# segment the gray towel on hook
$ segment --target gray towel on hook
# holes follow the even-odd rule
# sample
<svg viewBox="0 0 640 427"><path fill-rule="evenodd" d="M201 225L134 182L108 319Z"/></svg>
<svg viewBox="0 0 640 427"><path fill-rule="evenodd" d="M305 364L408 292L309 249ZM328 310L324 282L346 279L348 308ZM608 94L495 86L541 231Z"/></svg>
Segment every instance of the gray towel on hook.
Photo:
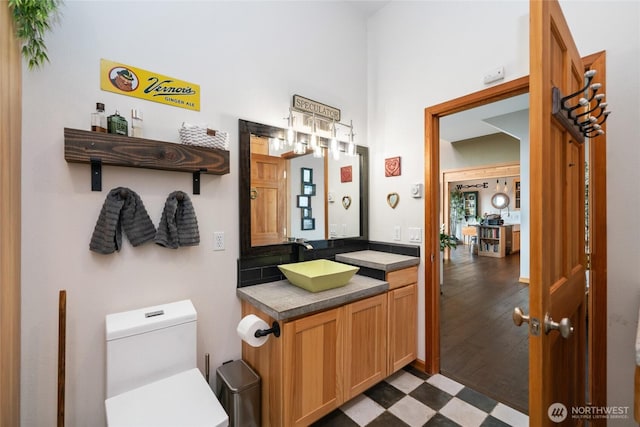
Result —
<svg viewBox="0 0 640 427"><path fill-rule="evenodd" d="M153 239L156 231L154 226L138 194L126 187L118 187L111 190L107 196L100 213L90 243L90 250L102 254L110 254L115 251L119 251L122 245L122 233L123 229L132 246L138 246Z"/></svg>
<svg viewBox="0 0 640 427"><path fill-rule="evenodd" d="M173 191L167 198L158 229L154 239L155 243L165 247L175 249L181 246L193 246L198 245L200 241L197 220L192 203L188 195L181 191Z"/></svg>

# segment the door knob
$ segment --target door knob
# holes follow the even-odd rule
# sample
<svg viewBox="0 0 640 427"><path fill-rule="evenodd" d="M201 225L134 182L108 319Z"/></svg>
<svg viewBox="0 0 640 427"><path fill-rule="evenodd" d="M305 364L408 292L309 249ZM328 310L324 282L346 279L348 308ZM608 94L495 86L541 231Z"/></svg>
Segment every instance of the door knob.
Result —
<svg viewBox="0 0 640 427"><path fill-rule="evenodd" d="M568 338L573 332L573 328L569 319L564 317L559 323L554 321L548 313L546 313L544 321L545 333L548 334L552 330L558 330L563 338Z"/></svg>
<svg viewBox="0 0 640 427"><path fill-rule="evenodd" d="M250 191L250 198L251 200L255 200L258 196L258 192L257 189L253 188L251 188Z"/></svg>
<svg viewBox="0 0 640 427"><path fill-rule="evenodd" d="M524 323L529 323L530 319L529 315L525 315L522 308L518 307L515 307L512 316L513 321L516 326L521 326L523 322Z"/></svg>

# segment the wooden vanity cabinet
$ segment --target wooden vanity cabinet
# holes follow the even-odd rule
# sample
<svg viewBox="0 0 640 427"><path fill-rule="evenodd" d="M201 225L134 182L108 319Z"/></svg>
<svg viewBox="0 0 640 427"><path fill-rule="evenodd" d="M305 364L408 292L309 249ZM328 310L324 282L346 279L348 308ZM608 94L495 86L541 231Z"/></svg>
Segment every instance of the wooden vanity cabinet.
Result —
<svg viewBox="0 0 640 427"><path fill-rule="evenodd" d="M346 317L344 348L344 373L343 378L345 389L345 401L358 395L387 377L387 294L385 293L349 304L345 306L345 319Z"/></svg>
<svg viewBox="0 0 640 427"><path fill-rule="evenodd" d="M388 273L387 281L395 287L387 292L313 314L280 322L282 334L279 338L271 336L265 345L255 348L242 342L242 359L260 375L262 382L262 425L274 427L307 426L384 379L416 358L417 266ZM242 301L242 315L254 314L271 324L274 320L246 301Z"/></svg>
<svg viewBox="0 0 640 427"><path fill-rule="evenodd" d="M289 322L284 323L281 337L284 347L282 355L282 367L285 425L298 426L306 426L339 406L344 400L339 378L343 372L342 321L342 308L336 308Z"/></svg>
<svg viewBox="0 0 640 427"><path fill-rule="evenodd" d="M391 375L417 358L417 295L418 267L414 266L390 272L386 274L390 289L387 293L388 303L388 328L387 349L388 370L387 375Z"/></svg>

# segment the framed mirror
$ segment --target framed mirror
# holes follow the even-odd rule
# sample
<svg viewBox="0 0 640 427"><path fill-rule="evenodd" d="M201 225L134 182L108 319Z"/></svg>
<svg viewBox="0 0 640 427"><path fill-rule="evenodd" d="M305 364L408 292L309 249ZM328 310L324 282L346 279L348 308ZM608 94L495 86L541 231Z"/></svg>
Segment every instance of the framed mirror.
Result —
<svg viewBox="0 0 640 427"><path fill-rule="evenodd" d="M349 156L342 152L338 160L326 154L319 158L310 153L299 155L284 143L284 149L274 148L274 142L285 141L286 129L239 119L239 181L240 235L240 257L286 254L291 253L293 240L301 238L309 241L347 239L368 239L368 147L357 146L357 156ZM341 202L346 196L352 200L350 209L345 209ZM298 132L298 138L309 138L304 133ZM347 178L346 170L350 171Z"/></svg>
<svg viewBox="0 0 640 427"><path fill-rule="evenodd" d="M498 192L493 195L491 199L491 203L494 208L497 209L501 210L506 208L509 206L510 200L509 196L507 194L500 192Z"/></svg>

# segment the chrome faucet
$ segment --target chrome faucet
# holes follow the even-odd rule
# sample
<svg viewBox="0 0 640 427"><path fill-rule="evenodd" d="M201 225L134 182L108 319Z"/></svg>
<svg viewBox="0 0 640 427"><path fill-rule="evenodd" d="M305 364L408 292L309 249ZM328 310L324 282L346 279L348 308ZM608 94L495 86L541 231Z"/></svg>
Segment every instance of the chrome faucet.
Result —
<svg viewBox="0 0 640 427"><path fill-rule="evenodd" d="M314 249L312 245L304 239L300 238L298 239L294 242L302 246L307 250L312 250Z"/></svg>

